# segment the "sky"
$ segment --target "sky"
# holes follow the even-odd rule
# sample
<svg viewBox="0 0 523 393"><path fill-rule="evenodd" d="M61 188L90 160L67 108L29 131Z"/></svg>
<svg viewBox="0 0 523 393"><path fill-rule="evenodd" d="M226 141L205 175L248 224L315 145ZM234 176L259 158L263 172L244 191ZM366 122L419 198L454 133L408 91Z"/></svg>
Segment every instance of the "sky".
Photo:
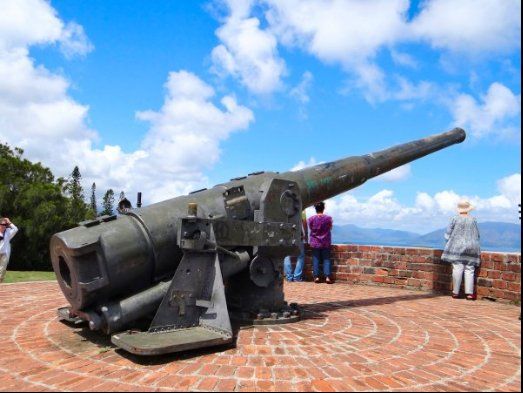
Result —
<svg viewBox="0 0 523 393"><path fill-rule="evenodd" d="M56 176L68 176L76 164L80 169L86 196L95 181L99 200L105 190L124 191L134 203L136 193L141 190L146 205L214 185L245 174L261 170L281 172L371 152L463 126L467 133L467 140L374 179L327 202L326 213L333 216L335 223L405 230L426 233L446 225L461 197L471 200L477 220L519 223L518 205L521 199L521 6L520 0L219 0L196 1L94 0L0 0L0 142L23 148L27 158L50 167Z"/></svg>

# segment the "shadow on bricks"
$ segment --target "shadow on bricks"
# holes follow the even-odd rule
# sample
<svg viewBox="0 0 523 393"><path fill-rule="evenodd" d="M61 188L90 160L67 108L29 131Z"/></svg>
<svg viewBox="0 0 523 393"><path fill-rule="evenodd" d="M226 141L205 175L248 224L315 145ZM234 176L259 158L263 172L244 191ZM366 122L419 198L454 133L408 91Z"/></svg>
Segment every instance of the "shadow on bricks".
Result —
<svg viewBox="0 0 523 393"><path fill-rule="evenodd" d="M433 298L444 296L446 295L439 293L425 293L423 294L408 295L387 297L363 299L335 302L327 302L304 304L300 304L300 306L303 310L303 312L301 320L316 319L321 319L328 316L320 313L325 312L329 312L341 309L349 308L366 307L389 304L402 301L408 301Z"/></svg>

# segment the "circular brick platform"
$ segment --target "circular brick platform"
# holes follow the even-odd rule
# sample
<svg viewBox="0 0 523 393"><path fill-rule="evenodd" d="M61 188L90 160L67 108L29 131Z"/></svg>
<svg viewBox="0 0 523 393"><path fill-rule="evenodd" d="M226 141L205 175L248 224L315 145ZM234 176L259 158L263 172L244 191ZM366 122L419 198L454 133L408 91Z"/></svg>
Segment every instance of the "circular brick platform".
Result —
<svg viewBox="0 0 523 393"><path fill-rule="evenodd" d="M518 319L520 308L486 301L470 302L427 293L378 287L352 286L341 284L331 286L306 283L286 284L286 299L301 303L306 311L306 318L298 323L273 327L261 327L239 330L235 348L223 348L218 352L207 351L153 358L136 358L113 348L108 339L81 328L72 329L57 321L55 309L66 304L55 282L0 285L0 390L96 390L160 390L266 391L270 390L357 391L365 390L436 391L483 391L488 390L519 391L521 380L521 325Z"/></svg>

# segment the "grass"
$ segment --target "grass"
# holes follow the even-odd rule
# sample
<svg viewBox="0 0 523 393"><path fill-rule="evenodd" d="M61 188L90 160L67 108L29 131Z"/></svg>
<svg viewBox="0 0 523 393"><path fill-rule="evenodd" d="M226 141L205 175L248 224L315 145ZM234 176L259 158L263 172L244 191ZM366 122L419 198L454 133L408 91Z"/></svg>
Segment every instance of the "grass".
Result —
<svg viewBox="0 0 523 393"><path fill-rule="evenodd" d="M56 280L55 272L31 271L7 271L4 281L4 283L12 283L33 281L37 281Z"/></svg>

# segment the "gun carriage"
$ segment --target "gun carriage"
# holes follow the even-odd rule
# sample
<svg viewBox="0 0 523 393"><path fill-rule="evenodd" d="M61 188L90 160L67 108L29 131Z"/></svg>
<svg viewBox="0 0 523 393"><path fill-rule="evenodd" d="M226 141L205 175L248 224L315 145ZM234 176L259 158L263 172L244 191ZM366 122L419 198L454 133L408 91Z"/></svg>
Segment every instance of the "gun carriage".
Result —
<svg viewBox="0 0 523 393"><path fill-rule="evenodd" d="M61 289L70 306L57 310L61 319L73 322L87 321L91 329L112 335L112 343L127 351L139 355L156 355L230 343L233 339L231 318L255 324L289 323L300 319L299 308L294 304L288 305L284 298L283 286L282 261L285 256L299 254L301 211L319 201L325 200L363 184L369 179L417 159L465 140L465 131L457 128L451 131L393 147L367 155L350 157L292 172L258 172L233 179L229 182L144 207L130 210L119 216L104 216L81 223L78 227L55 234L50 241L51 260ZM132 330L138 320L147 320L149 327L143 331Z"/></svg>

